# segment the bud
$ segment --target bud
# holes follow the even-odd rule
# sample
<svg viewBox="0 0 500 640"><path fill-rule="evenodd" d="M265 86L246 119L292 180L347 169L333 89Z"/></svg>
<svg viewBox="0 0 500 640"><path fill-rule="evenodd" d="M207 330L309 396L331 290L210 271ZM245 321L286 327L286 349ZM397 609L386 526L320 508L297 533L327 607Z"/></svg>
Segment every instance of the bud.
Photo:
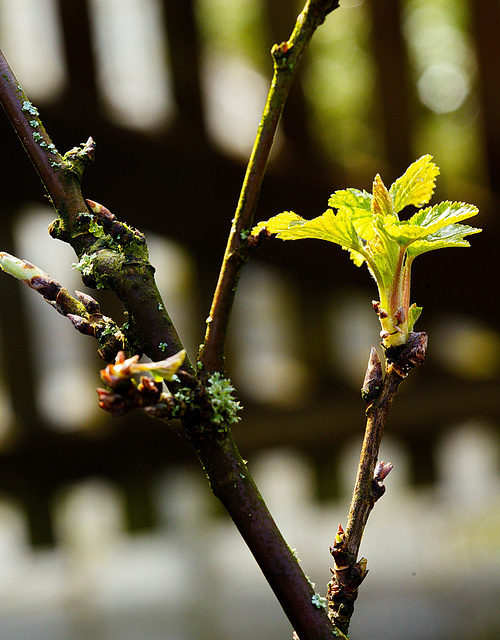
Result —
<svg viewBox="0 0 500 640"><path fill-rule="evenodd" d="M85 319L80 316L74 314L68 313L67 316L71 322L75 329L76 329L81 333L87 335L94 335L94 329L87 319Z"/></svg>
<svg viewBox="0 0 500 640"><path fill-rule="evenodd" d="M116 220L116 216L109 211L106 207L90 199L86 199L87 204L93 213L103 220L110 222Z"/></svg>
<svg viewBox="0 0 500 640"><path fill-rule="evenodd" d="M97 392L99 396L99 406L104 410L110 413L115 417L121 416L129 410L129 408L126 396L98 387Z"/></svg>
<svg viewBox="0 0 500 640"><path fill-rule="evenodd" d="M98 302L88 294L78 291L74 291L78 299L84 306L88 313L92 315L100 314L100 307Z"/></svg>
<svg viewBox="0 0 500 640"><path fill-rule="evenodd" d="M382 180L380 175L378 173L375 177L373 184L373 188L372 213L385 216L392 215L394 216L394 208L392 199L387 188Z"/></svg>
<svg viewBox="0 0 500 640"><path fill-rule="evenodd" d="M138 373L150 373L156 382L164 380L170 381L184 361L186 353L185 349L162 361L150 363L139 363L139 354L126 359L123 350L117 353L114 364L108 364L105 369L101 372L101 378L110 388L114 388L122 382L131 378Z"/></svg>
<svg viewBox="0 0 500 640"><path fill-rule="evenodd" d="M405 378L411 369L425 363L425 357L428 341L428 335L424 332L410 332L408 336L408 340L402 351L398 355L395 362L392 363L392 366L395 371L401 378Z"/></svg>
<svg viewBox="0 0 500 640"><path fill-rule="evenodd" d="M338 529L335 538L335 545L339 545L343 543L344 541L345 536L344 531L341 524L339 523Z"/></svg>
<svg viewBox="0 0 500 640"><path fill-rule="evenodd" d="M0 266L4 271L12 276L29 284L32 278L36 277L41 278L47 281L50 281L50 277L40 269L28 261L20 259L6 252L0 252Z"/></svg>
<svg viewBox="0 0 500 640"><path fill-rule="evenodd" d="M363 400L368 404L370 404L377 399L381 391L383 380L383 375L382 366L376 349L372 346L370 356L361 392Z"/></svg>
<svg viewBox="0 0 500 640"><path fill-rule="evenodd" d="M386 490L386 487L383 483L384 480L393 468L392 463L388 463L381 461L377 463L374 471L374 475L372 483L372 489L373 501L375 502L383 496Z"/></svg>
<svg viewBox="0 0 500 640"><path fill-rule="evenodd" d="M393 468L393 464L389 462L379 461L375 467L374 476L374 480L378 482L383 482L387 476Z"/></svg>

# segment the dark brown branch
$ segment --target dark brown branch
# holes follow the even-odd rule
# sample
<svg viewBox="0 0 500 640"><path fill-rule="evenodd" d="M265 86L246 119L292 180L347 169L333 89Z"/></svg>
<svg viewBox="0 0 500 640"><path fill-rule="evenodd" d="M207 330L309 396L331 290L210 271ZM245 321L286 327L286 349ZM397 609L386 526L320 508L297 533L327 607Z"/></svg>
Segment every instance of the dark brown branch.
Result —
<svg viewBox="0 0 500 640"><path fill-rule="evenodd" d="M41 179L57 211L61 211L72 217L76 217L77 213L87 210L79 187L79 181L72 178L68 180L65 160L58 151L47 133L40 119L38 110L30 101L14 75L2 51L0 51L0 101L10 121Z"/></svg>
<svg viewBox="0 0 500 640"><path fill-rule="evenodd" d="M214 493L224 505L251 551L284 611L301 640L325 640L340 637L330 621L324 608L316 605L315 593L312 585L302 571L298 561L283 538L252 479L250 474L235 445L230 433L222 442L205 442L195 446Z"/></svg>
<svg viewBox="0 0 500 640"><path fill-rule="evenodd" d="M271 52L274 65L274 71L270 89L249 162L232 226L209 317L205 339L199 358L205 371L224 371L224 345L237 284L244 264L248 256L248 237L253 225L254 215L264 176L280 117L301 58L315 31L324 21L329 13L338 7L338 1L330 0L308 0L302 12L299 16L289 40L273 47Z"/></svg>
<svg viewBox="0 0 500 640"><path fill-rule="evenodd" d="M348 518L348 524L346 530L347 548L353 559L357 559L360 543L369 514L378 496L374 492L374 477L382 436L389 412L401 382L408 374L411 369L424 363L427 344L427 334L423 332L410 332L407 344L403 349L399 348L388 354L386 373L378 398L369 404L367 411L367 422L354 491ZM371 355L369 366L373 364Z"/></svg>
<svg viewBox="0 0 500 640"><path fill-rule="evenodd" d="M367 408L367 421L364 439L362 447L354 491L348 518L348 524L346 530L347 548L353 559L357 559L359 548L366 523L375 501L373 489L373 481L382 437L389 412L402 379L394 369L390 369L383 383L381 393L378 399Z"/></svg>
<svg viewBox="0 0 500 640"><path fill-rule="evenodd" d="M345 533L340 525L331 552L334 559L333 577L329 586L328 599L331 619L343 633L347 633L359 587L367 572L365 559L357 560L362 538L369 515L375 503L384 493L383 481L392 468L390 463L378 462L379 451L388 415L400 384L412 368L424 364L427 345L427 333L410 332L406 346L386 351L387 361L385 378L379 383L380 372L378 359L372 350L362 392L369 405L366 412L367 420L356 480L348 517L348 522Z"/></svg>
<svg viewBox="0 0 500 640"><path fill-rule="evenodd" d="M181 348L178 337L163 307L153 279L153 269L147 260L147 250L138 233L132 230L125 246L116 246L117 240L106 226L109 218L99 220L93 203L89 211L80 191L80 179L85 159L90 159L85 147L74 150L73 155L55 156L63 167L53 167L29 135L29 123L23 122L23 93L10 71L1 77L0 93L6 94L6 111L35 165L58 211L59 219L52 228L52 235L71 244L80 259L80 265L89 284L113 289L124 302L129 313L138 346L154 359L158 360ZM302 571L295 556L284 540L257 489L236 447L229 429L218 424L194 424L184 419L184 430L197 452L215 494L226 508L249 547L301 640L324 640L340 637L312 585ZM242 266L253 248L247 239L252 226L255 208L278 122L299 60L315 30L338 4L335 0L308 0L289 41L273 48L275 72L269 97L247 172L228 244L212 310L212 321L209 325L201 360L207 373L224 370L224 341L236 286ZM94 233L91 227L99 224L106 234ZM43 129L43 140L48 145L52 144Z"/></svg>
<svg viewBox="0 0 500 640"><path fill-rule="evenodd" d="M70 244L80 260L88 260L87 273L84 277L85 284L95 287L113 289L122 301L128 313L137 349L145 353L154 360L160 360L182 350L182 345L171 320L166 312L154 279L154 270L149 262L147 248L144 238L139 232L89 209L81 191L81 179L85 165L93 160L95 146L92 139L61 156L45 130L36 107L31 104L0 50L0 102L34 165L58 214L57 220L50 227L51 235ZM118 243L112 232L119 224L126 236ZM91 224L98 224L106 231L106 238L91 229ZM184 367L191 371L191 366L187 358Z"/></svg>

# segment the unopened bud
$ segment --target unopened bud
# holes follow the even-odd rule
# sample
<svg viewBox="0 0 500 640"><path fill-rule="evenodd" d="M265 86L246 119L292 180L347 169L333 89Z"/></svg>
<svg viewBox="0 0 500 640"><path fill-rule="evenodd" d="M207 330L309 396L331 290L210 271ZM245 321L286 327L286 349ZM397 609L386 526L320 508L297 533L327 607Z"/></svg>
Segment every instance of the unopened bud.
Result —
<svg viewBox="0 0 500 640"><path fill-rule="evenodd" d="M393 468L393 464L389 462L379 461L375 467L374 476L374 480L378 482L383 482L387 476Z"/></svg>
<svg viewBox="0 0 500 640"><path fill-rule="evenodd" d="M94 335L94 329L87 319L85 319L80 316L74 314L68 313L67 316L71 322L75 329L76 329L81 333L87 335Z"/></svg>
<svg viewBox="0 0 500 640"><path fill-rule="evenodd" d="M93 213L97 215L100 218L106 221L112 222L116 219L115 215L110 212L106 207L90 199L86 199L87 204Z"/></svg>
<svg viewBox="0 0 500 640"><path fill-rule="evenodd" d="M78 291L74 291L78 299L84 306L88 313L92 315L99 314L100 312L100 307L98 302L88 294Z"/></svg>
<svg viewBox="0 0 500 640"><path fill-rule="evenodd" d="M335 538L335 544L338 545L342 544L344 541L345 536L344 531L341 524L339 523L337 532Z"/></svg>
<svg viewBox="0 0 500 640"><path fill-rule="evenodd" d="M383 380L383 375L382 366L376 349L372 346L370 356L361 392L363 400L368 404L370 404L377 399L381 391Z"/></svg>
<svg viewBox="0 0 500 640"><path fill-rule="evenodd" d="M28 280L35 275L43 275L49 277L45 273L29 262L18 258L6 252L0 252L0 267L6 272L18 279L23 280Z"/></svg>
<svg viewBox="0 0 500 640"><path fill-rule="evenodd" d="M381 307L380 302L378 301L373 300L372 303L373 308L379 317L379 318L383 319L387 318L388 314L386 310L382 308Z"/></svg>

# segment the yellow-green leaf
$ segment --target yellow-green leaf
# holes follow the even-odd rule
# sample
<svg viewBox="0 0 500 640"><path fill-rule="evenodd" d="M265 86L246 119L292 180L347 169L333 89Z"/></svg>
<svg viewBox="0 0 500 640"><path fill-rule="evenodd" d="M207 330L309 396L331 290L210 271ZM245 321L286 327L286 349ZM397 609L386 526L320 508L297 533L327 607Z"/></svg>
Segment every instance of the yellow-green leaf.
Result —
<svg viewBox="0 0 500 640"><path fill-rule="evenodd" d="M413 243L408 247L407 252L408 258L412 259L418 255L437 249L452 247L469 247L470 245L468 241L464 239L465 236L481 232L481 229L472 227L467 225L457 224L451 224L436 231Z"/></svg>
<svg viewBox="0 0 500 640"><path fill-rule="evenodd" d="M419 226L424 229L426 233L433 233L440 228L453 224L474 216L478 213L478 209L473 205L461 202L455 202L445 201L438 204L419 211L412 216L408 222L411 225Z"/></svg>
<svg viewBox="0 0 500 640"><path fill-rule="evenodd" d="M270 233L274 233L278 234L286 231L289 227L296 224L301 225L305 220L297 214L293 212L283 212L266 221L262 221L252 229L252 235L258 235L261 230L265 229Z"/></svg>
<svg viewBox="0 0 500 640"><path fill-rule="evenodd" d="M429 155L425 155L411 165L405 173L388 190L379 175L375 176L372 194L354 189L336 191L330 198L328 204L338 212L328 209L323 215L308 221L292 212L284 212L255 227L253 234L265 229L285 240L316 238L336 243L349 251L351 259L358 266L366 262L369 270L377 282L380 298L378 304L384 313L379 314L384 347L388 349L405 343L409 334L422 309L409 303L411 264L417 255L440 248L470 246L465 237L481 230L458 223L479 213L477 207L459 202L444 202L438 205L421 209L431 198L439 170ZM406 220L401 220L397 213L409 205L419 207L419 211Z"/></svg>
<svg viewBox="0 0 500 640"><path fill-rule="evenodd" d="M261 223L253 229L252 234L259 233L263 227L271 233L276 233L278 238L285 240L292 240L310 238L321 239L339 244L343 247L364 254L363 246L351 221L349 211L342 209L336 214L330 208L321 215L309 221L292 212L284 212L275 216L266 222Z"/></svg>
<svg viewBox="0 0 500 640"><path fill-rule="evenodd" d="M345 209L350 212L350 217L358 235L366 241L371 240L374 236L373 221L373 217L371 208L373 199L373 195L365 191L350 188L343 190L338 190L331 196L328 202L329 206L336 209Z"/></svg>
<svg viewBox="0 0 500 640"><path fill-rule="evenodd" d="M417 207L421 207L429 201L434 191L436 178L439 173L439 169L432 160L432 155L425 155L410 165L403 175L392 184L389 191L393 201L396 214L408 205L413 205Z"/></svg>
<svg viewBox="0 0 500 640"><path fill-rule="evenodd" d="M176 373L185 360L186 350L182 350L177 353L162 361L149 363L143 363L135 362L129 365L130 373L150 373L156 382L164 380L170 381Z"/></svg>

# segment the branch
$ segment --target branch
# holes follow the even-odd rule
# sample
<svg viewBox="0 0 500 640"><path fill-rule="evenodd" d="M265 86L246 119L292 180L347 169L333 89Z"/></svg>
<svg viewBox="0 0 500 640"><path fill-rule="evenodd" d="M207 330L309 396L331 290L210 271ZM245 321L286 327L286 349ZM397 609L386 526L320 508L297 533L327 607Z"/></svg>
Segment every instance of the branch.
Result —
<svg viewBox="0 0 500 640"><path fill-rule="evenodd" d="M224 505L249 547L295 630L302 640L329 640L342 635L329 619L325 605L300 567L298 561L284 540L256 487L234 443L229 426L231 419L220 422L215 412L217 387L209 373L224 371L224 341L236 287L242 267L254 247L255 240L249 239L256 204L277 126L298 62L315 30L338 5L338 0L308 0L289 41L273 47L274 77L247 171L226 251L211 311L211 318L201 355L201 363L207 374L205 384L197 380L189 364L178 372L181 385L170 393L176 402L165 402L165 412L182 407L186 412L182 419L184 433L195 449L206 472L214 493ZM93 140L62 156L58 153L19 85L3 58L1 69L0 92L5 110L35 166L60 216L51 227L51 235L72 245L79 258L78 267L87 285L113 289L127 307L138 347L155 360L182 351L182 346L157 292L143 234L118 222L107 209L81 197L80 182L84 166L93 158ZM153 412L163 398L158 386L140 381L136 387L127 386L128 401L119 406L149 404ZM115 411L122 395L120 383L111 398L104 389L102 403L110 402ZM133 369L134 359L128 361L120 354L116 364ZM182 404L183 393L189 401ZM26 115L33 115L33 123Z"/></svg>
<svg viewBox="0 0 500 640"><path fill-rule="evenodd" d="M146 365L138 364L136 355L126 361L123 353L118 354L115 365L108 365L100 375L107 388L98 389L101 407L116 416L141 406L152 416L165 419L181 418L183 434L196 451L214 494L222 503L244 539L292 625L302 640L324 640L342 636L328 618L326 600L314 591L314 587L302 571L297 558L286 543L257 488L245 463L242 459L231 434L230 426L239 420L237 413L241 407L232 395L233 387L217 371L202 381L184 371L176 370L185 354L181 353L163 362ZM156 383L141 374L148 370L176 383L171 391L162 392Z"/></svg>
<svg viewBox="0 0 500 640"><path fill-rule="evenodd" d="M318 595L302 570L297 559L283 538L273 519L233 441L232 437L229 433L225 440L195 445L198 455L208 477L213 491L225 507L250 549L285 613L301 640L330 640L343 636L331 623Z"/></svg>
<svg viewBox="0 0 500 640"><path fill-rule="evenodd" d="M427 345L427 333L410 332L407 344L402 347L386 351L387 361L385 377L382 381L382 370L374 348L372 350L362 392L364 399L368 402L366 427L345 534L340 524L331 552L334 559L333 577L328 590L328 597L330 616L334 623L343 633L347 634L359 586L366 576L367 572L365 559L357 560L362 538L369 515L375 503L385 492L384 480L392 468L391 463L377 462L383 434L389 413L400 384L412 368L424 364Z"/></svg>
<svg viewBox="0 0 500 640"><path fill-rule="evenodd" d="M74 221L79 213L87 209L80 190L81 171L77 171L71 160L64 157L59 153L46 131L40 118L38 110L30 101L12 71L2 51L0 49L0 101L10 121L42 181L52 201L54 207L60 216ZM86 159L89 163L93 157L93 148L89 147Z"/></svg>
<svg viewBox="0 0 500 640"><path fill-rule="evenodd" d="M57 311L69 319L73 326L81 333L95 337L100 345L99 354L104 360L109 361L113 359L119 351L128 348L126 337L114 321L102 314L98 302L87 294L76 291L77 299L70 295L67 289L36 266L24 260L19 259L5 252L0 252L0 268L36 291Z"/></svg>
<svg viewBox="0 0 500 640"><path fill-rule="evenodd" d="M58 214L58 218L51 225L49 231L52 236L70 244L79 258L78 266L85 284L95 288L108 288L114 290L124 305L129 315L131 341L135 342L136 350L143 352L154 360L160 360L179 352L183 347L172 322L165 309L154 279L154 270L149 261L147 246L143 234L116 219L105 207L84 199L81 190L81 180L85 166L93 160L95 144L92 139L62 155L58 152L42 124L38 111L28 99L0 50L0 101L9 119L38 173ZM183 366L188 372L193 370L187 357Z"/></svg>
<svg viewBox="0 0 500 640"><path fill-rule="evenodd" d="M293 31L289 40L273 47L271 51L274 67L273 77L264 110L248 165L226 249L208 320L204 343L199 354L199 360L206 371L225 371L224 346L236 289L243 265L255 247L255 239L250 236L256 207L269 157L280 118L292 83L298 68L298 64L315 31L324 21L329 13L339 6L338 0L308 0L302 12L298 17Z"/></svg>

